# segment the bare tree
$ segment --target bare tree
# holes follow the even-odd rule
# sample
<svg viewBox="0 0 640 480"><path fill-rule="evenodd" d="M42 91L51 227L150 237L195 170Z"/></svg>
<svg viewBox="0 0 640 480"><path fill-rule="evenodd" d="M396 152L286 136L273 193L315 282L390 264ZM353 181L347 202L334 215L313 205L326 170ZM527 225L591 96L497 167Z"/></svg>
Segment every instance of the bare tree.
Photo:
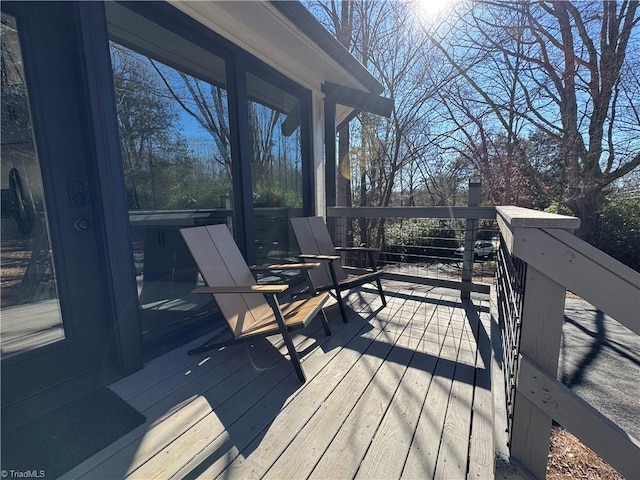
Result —
<svg viewBox="0 0 640 480"><path fill-rule="evenodd" d="M255 197L269 195L269 202L279 201L272 197L285 194L276 192L279 183L288 183L280 186L285 190L290 187L300 191L301 183L298 179L288 177L301 177L301 169L293 162L288 163L285 157L287 148L278 148L285 137L290 137L290 146L299 142L299 129L285 136L280 125L286 118L285 113L253 100L248 102L249 133L252 151L252 176ZM179 71L165 68L150 58L149 61L162 81L170 97L174 101L207 132L211 135L216 147L212 161L224 168L230 189L232 181L231 135L230 130L227 94L224 86L212 84ZM297 196L296 204L301 201L301 194Z"/></svg>
<svg viewBox="0 0 640 480"><path fill-rule="evenodd" d="M311 2L311 9L353 53L383 84L385 96L394 98L394 108L390 118L386 119L362 112L352 124L349 162L345 162L343 136L339 141L340 173L338 183L340 195L344 196L346 189L340 187L340 182L347 179L352 190L353 204L389 206L405 185L409 186L409 201L414 198L420 184L426 177L419 175L418 163L431 161L425 154L434 145L429 142L429 121L431 117L428 103L438 86L427 80L431 60L428 50L428 38L416 27L414 6L407 2L378 2L362 1L342 2ZM383 225L360 219L359 229L362 242L375 243L380 237Z"/></svg>
<svg viewBox="0 0 640 480"><path fill-rule="evenodd" d="M568 206L583 221L579 234L589 241L596 227L593 212L597 211L603 193L608 186L640 165L640 91L637 74L632 66L638 64L638 2L623 1L583 2L556 1L550 2L507 2L477 1L467 9L459 6L455 17L435 31L425 30L444 58L452 65L474 94L475 103L484 105L483 129L501 130L507 140L505 153L513 158L521 149L521 133L543 132L560 143L560 155L556 161L561 164L559 180L563 188L550 188L545 179L527 159L518 167L544 192L561 197L552 199ZM450 35L452 23L457 35Z"/></svg>
<svg viewBox="0 0 640 480"><path fill-rule="evenodd" d="M173 125L177 115L171 103L162 95L160 85L142 62L143 58L134 52L112 43L111 47L114 69L114 84L125 176L131 208L158 208L167 202L168 185L170 178L169 169L165 167L179 160L185 153L183 142Z"/></svg>
<svg viewBox="0 0 640 480"><path fill-rule="evenodd" d="M161 64L151 59L147 59L165 86L170 98L174 101L206 131L210 134L216 145L217 151L212 160L224 168L229 180L232 178L231 161L231 141L226 90L223 86L210 84L179 71L165 68Z"/></svg>
<svg viewBox="0 0 640 480"><path fill-rule="evenodd" d="M465 186L465 181L469 178L470 174L471 165L464 156L459 156L455 161L448 161L441 157L429 162L421 162L417 165L418 170L427 199L426 204L437 206L444 206L457 205L462 199L462 191Z"/></svg>
<svg viewBox="0 0 640 480"><path fill-rule="evenodd" d="M358 200L360 205L390 205L394 196L399 193L398 188L400 178L408 180L415 192L417 164L426 160L425 155L429 147L429 114L428 103L437 86L427 81L430 56L427 47L427 38L420 30L415 28L413 6L406 3L365 3L362 16L368 18L365 27L370 33L367 45L359 46L369 59L369 68L384 86L386 96L394 99L394 105L390 118L383 118L368 114L358 115L359 131L356 153L358 161L353 164L358 173ZM362 239L377 242L381 240L382 224L367 227L363 224L360 229ZM367 231L376 234L371 238L364 238Z"/></svg>

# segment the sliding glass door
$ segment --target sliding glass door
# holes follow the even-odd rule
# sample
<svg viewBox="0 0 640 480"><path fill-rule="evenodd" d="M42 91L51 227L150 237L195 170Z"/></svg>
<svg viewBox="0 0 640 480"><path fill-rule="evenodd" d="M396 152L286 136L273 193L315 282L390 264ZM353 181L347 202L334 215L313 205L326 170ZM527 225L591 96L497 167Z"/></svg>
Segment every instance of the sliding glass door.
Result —
<svg viewBox="0 0 640 480"><path fill-rule="evenodd" d="M109 2L106 6L118 120L138 288L143 337L147 346L157 342L166 346L168 337L179 338L179 331L190 337L199 332L198 325L209 325L215 308L209 296L195 295L190 291L202 281L178 231L182 227L222 223L228 226L249 262L280 262L292 256L297 249L290 231L289 218L313 211L313 187L310 142L310 93L233 45L169 6L149 3L120 4Z"/></svg>
<svg viewBox="0 0 640 480"><path fill-rule="evenodd" d="M210 297L190 293L199 281L198 271L179 233L180 228L210 224L226 224L233 232L234 224L232 159L225 59L201 48L118 4L107 4L107 15L111 40L110 45L116 103L133 246L144 344L153 349L156 342L169 347L168 338L179 339L180 333L193 336L199 332L198 325L216 309ZM153 42L140 42L140 32L144 32Z"/></svg>

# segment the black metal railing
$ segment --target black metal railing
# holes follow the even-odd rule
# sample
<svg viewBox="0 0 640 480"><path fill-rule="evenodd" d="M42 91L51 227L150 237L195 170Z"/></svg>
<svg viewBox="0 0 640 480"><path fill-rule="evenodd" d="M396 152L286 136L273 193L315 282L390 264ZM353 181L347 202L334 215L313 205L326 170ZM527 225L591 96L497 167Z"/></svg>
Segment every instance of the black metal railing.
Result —
<svg viewBox="0 0 640 480"><path fill-rule="evenodd" d="M379 267L385 271L385 278L459 290L463 293L473 291L489 294L489 285L494 279L495 257L498 233L494 207L332 207L326 211L336 245L347 246L364 244L381 250L376 260ZM345 265L362 266L353 263L352 259L344 258ZM469 230L469 219L473 220L472 230Z"/></svg>
<svg viewBox="0 0 640 480"><path fill-rule="evenodd" d="M349 245L366 245L381 248L377 266L389 273L393 272L429 278L461 281L463 273L463 257L467 230L465 218L386 218L349 218L345 228L344 242ZM489 283L494 279L494 261L497 248L498 228L495 220L482 221L473 229L472 237L478 241L471 242L474 249L472 276L477 281ZM354 259L346 258L346 263L355 266ZM362 228L367 228L363 235Z"/></svg>
<svg viewBox="0 0 640 480"><path fill-rule="evenodd" d="M518 366L523 302L524 300L527 264L518 258L510 255L501 235L496 268L496 280L498 311L498 318L501 331L503 358L503 371L505 379L505 388L509 442L511 442L513 415L516 391L516 377Z"/></svg>

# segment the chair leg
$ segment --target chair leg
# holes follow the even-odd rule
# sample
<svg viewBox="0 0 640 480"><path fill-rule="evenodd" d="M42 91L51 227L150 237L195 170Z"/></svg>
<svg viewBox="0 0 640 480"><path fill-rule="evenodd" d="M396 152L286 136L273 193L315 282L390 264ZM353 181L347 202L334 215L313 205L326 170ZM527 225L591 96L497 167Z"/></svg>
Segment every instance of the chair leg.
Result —
<svg viewBox="0 0 640 480"><path fill-rule="evenodd" d="M382 301L383 307L387 304L383 291L380 278L377 278L376 281L380 296ZM376 264L374 257L373 251L369 251L368 253L370 261L372 266L372 270L375 272L377 271Z"/></svg>
<svg viewBox="0 0 640 480"><path fill-rule="evenodd" d="M292 340L289 332L286 328L282 331L282 335L290 355L293 366L300 381L303 383L306 381L306 377L301 365L299 357Z"/></svg>
<svg viewBox="0 0 640 480"><path fill-rule="evenodd" d="M336 297L338 301L344 324L348 322L348 317L346 312L346 308L339 288L339 284L336 273L334 263L332 260L329 264L332 281L336 292Z"/></svg>
<svg viewBox="0 0 640 480"><path fill-rule="evenodd" d="M336 289L336 297L338 302L342 317L344 323L348 323L348 318L346 310L346 306L345 306L343 298L340 291Z"/></svg>
<svg viewBox="0 0 640 480"><path fill-rule="evenodd" d="M321 322L322 322L325 332L327 336L330 336L332 333L329 327L328 322L324 309L320 309Z"/></svg>
<svg viewBox="0 0 640 480"><path fill-rule="evenodd" d="M381 283L381 280L378 278L376 281L380 296L382 301L383 307L387 305L386 298L385 298Z"/></svg>
<svg viewBox="0 0 640 480"><path fill-rule="evenodd" d="M300 381L304 383L306 379L299 357L294 345L289 331L287 327L275 294L271 295L266 295L266 298L273 311L278 324L286 346L291 358L291 361L298 377Z"/></svg>

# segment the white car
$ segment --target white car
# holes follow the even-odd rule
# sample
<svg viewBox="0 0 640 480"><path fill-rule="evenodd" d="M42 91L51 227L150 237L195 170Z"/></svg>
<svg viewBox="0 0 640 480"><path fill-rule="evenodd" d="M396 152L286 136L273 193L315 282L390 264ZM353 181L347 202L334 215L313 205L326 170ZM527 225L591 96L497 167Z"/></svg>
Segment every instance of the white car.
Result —
<svg viewBox="0 0 640 480"><path fill-rule="evenodd" d="M480 240L475 242L474 249L474 258L487 258L491 257L495 255L495 247L492 242L488 241ZM455 255L462 257L464 254L464 245L455 250Z"/></svg>

